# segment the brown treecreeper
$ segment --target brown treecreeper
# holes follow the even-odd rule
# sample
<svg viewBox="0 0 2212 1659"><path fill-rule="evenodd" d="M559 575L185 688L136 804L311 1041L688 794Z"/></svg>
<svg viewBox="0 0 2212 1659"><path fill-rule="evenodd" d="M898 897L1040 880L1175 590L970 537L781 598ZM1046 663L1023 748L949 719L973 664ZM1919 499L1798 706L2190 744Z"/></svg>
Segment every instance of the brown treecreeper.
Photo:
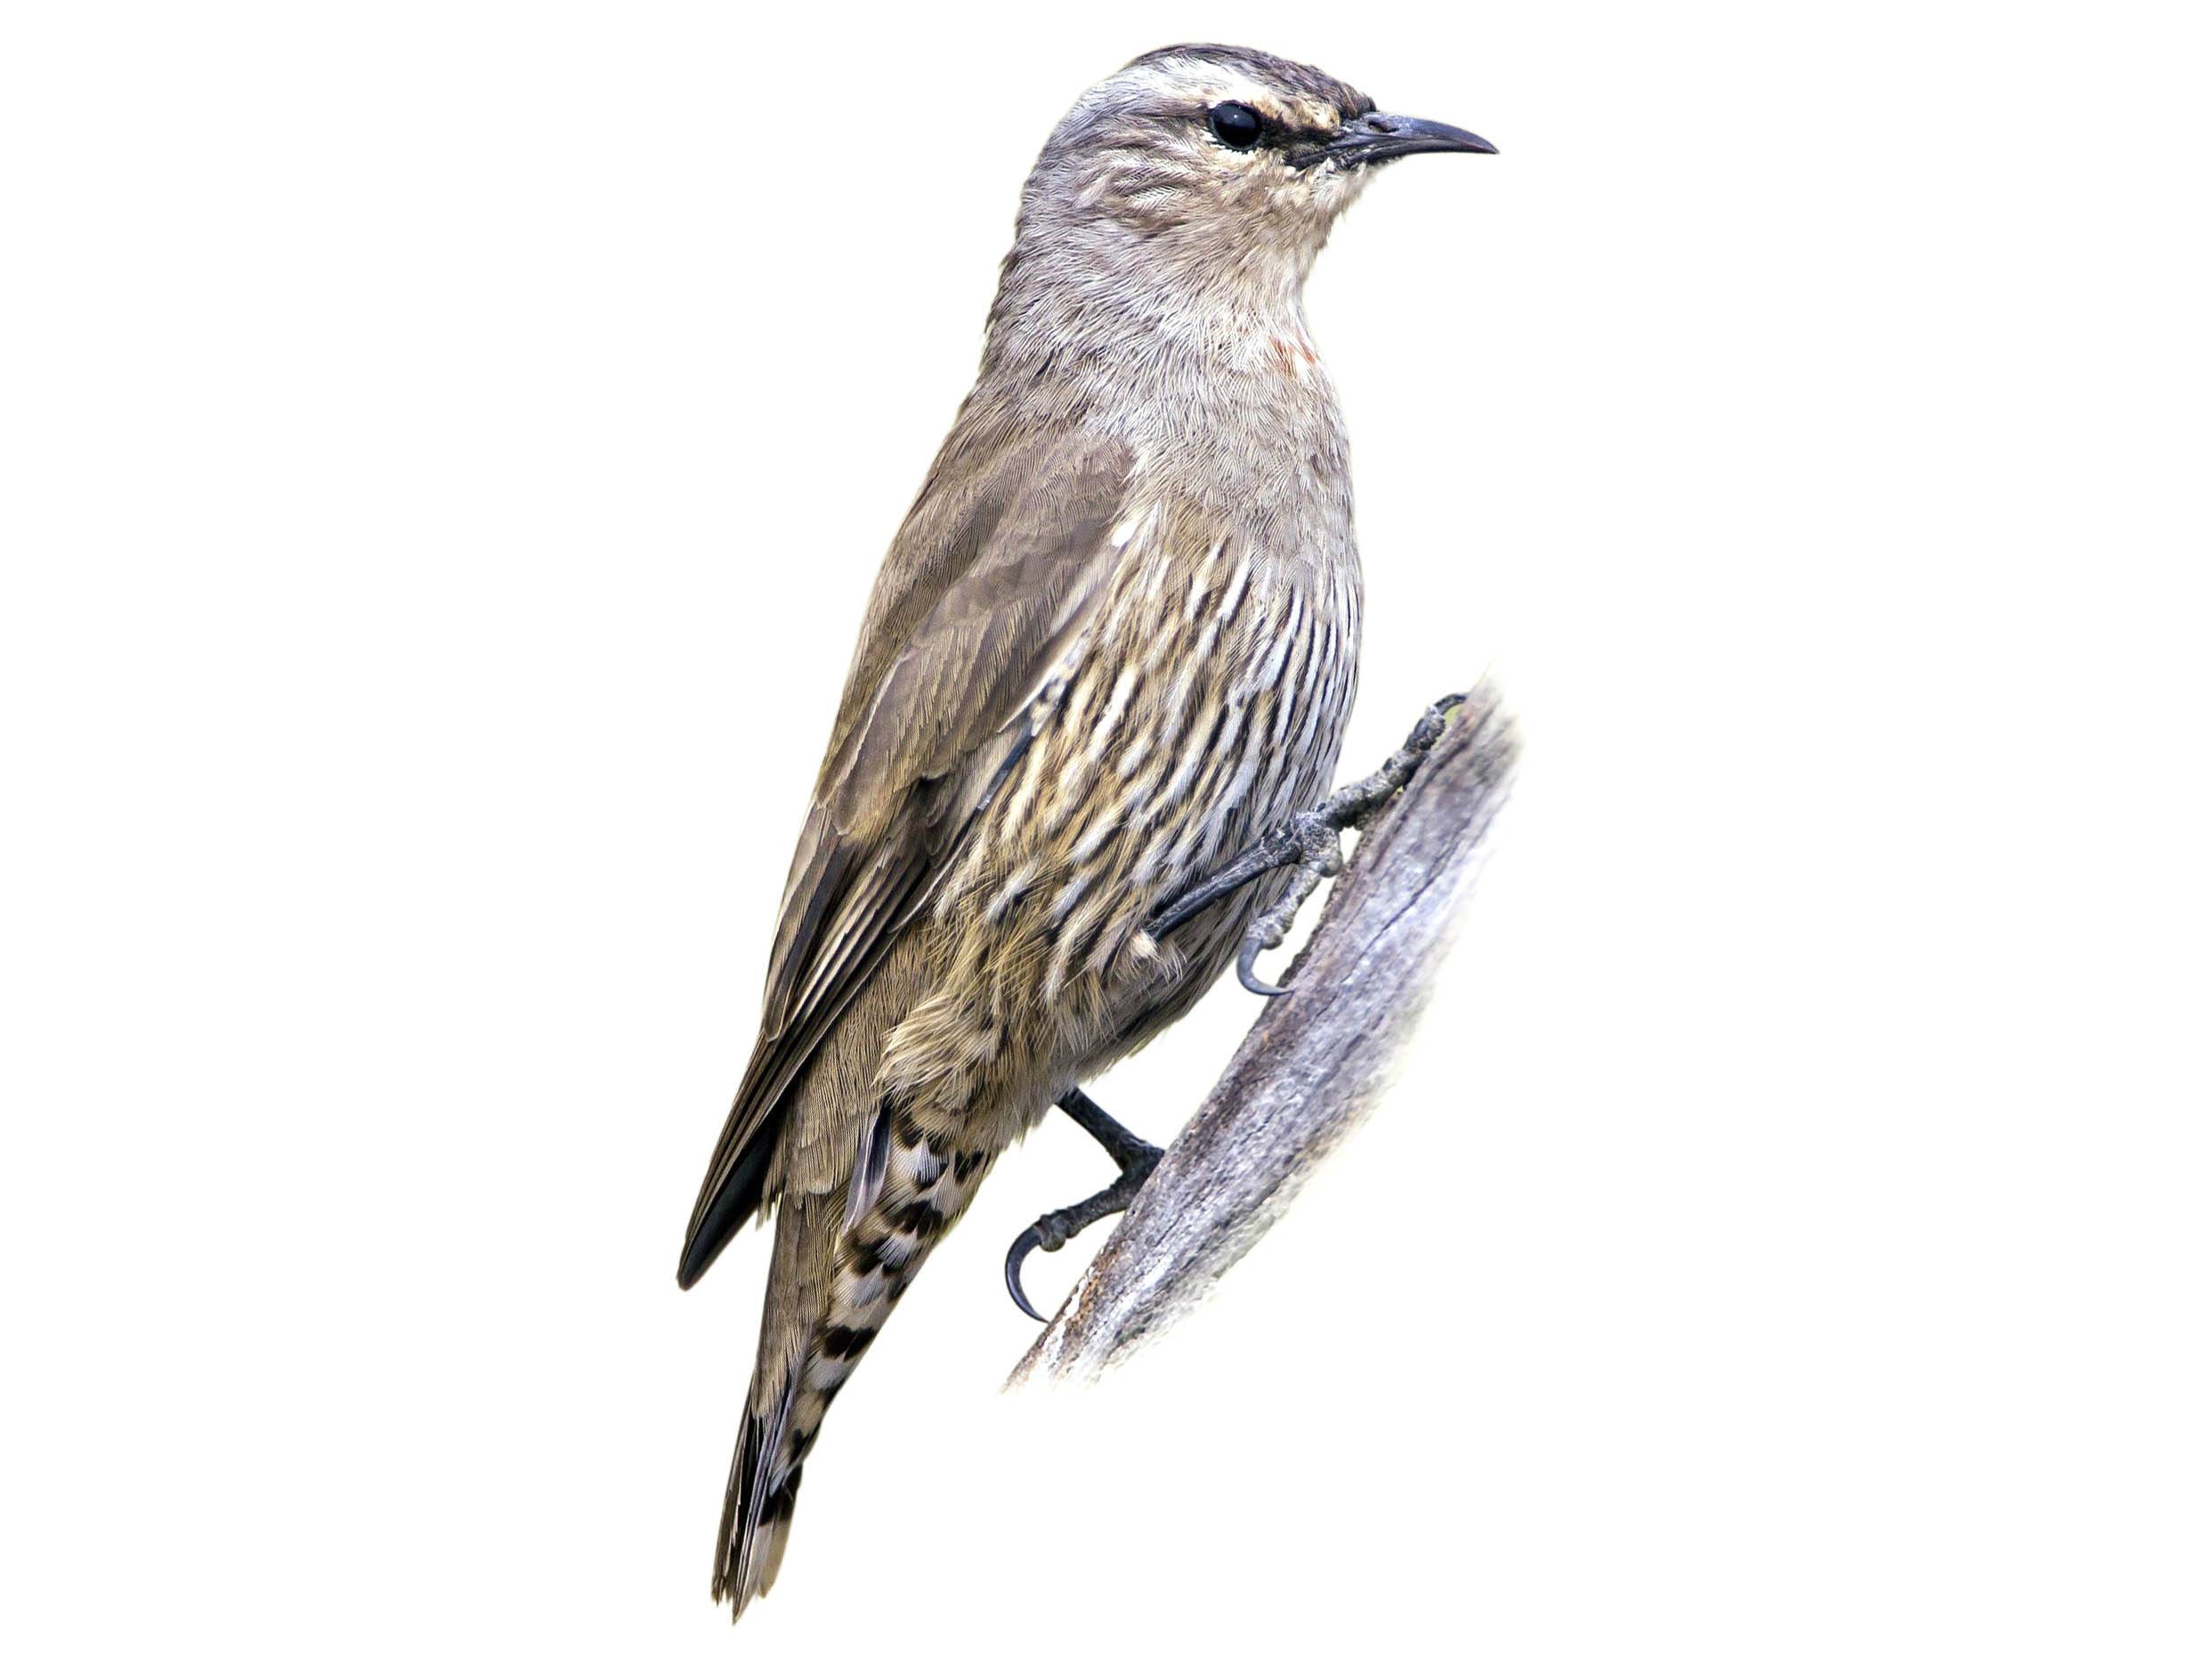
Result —
<svg viewBox="0 0 2212 1659"><path fill-rule="evenodd" d="M1335 855L1335 833L1400 784L1443 720L1440 708L1377 778L1325 803L1355 684L1361 595L1342 421L1303 317L1303 283L1333 223L1384 161L1422 151L1492 152L1481 138L1440 124L1378 113L1372 100L1322 71L1243 48L1187 45L1147 54L1084 93L1047 142L1027 182L990 320L980 374L879 571L783 899L758 1042L693 1211L677 1278L693 1284L746 1219L774 1209L775 1236L757 1359L716 1544L712 1590L737 1613L774 1581L803 1469L827 1409L934 1244L960 1217L996 1157L1058 1102L1114 1153L1124 1177L1096 1199L1040 1220L1009 1258L1011 1288L1021 1253L1122 1206L1157 1154L1090 1103L1078 1087L1182 1016L1234 961L1244 979Z"/></svg>

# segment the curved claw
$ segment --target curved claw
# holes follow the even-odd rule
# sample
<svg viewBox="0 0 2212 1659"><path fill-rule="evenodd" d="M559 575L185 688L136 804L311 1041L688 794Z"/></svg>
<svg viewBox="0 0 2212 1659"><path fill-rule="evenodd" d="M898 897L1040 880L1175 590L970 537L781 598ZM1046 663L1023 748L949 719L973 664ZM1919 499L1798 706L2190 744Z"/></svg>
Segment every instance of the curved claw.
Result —
<svg viewBox="0 0 2212 1659"><path fill-rule="evenodd" d="M1240 951L1236 966L1237 975L1240 983L1247 991L1263 997L1272 998L1291 994L1292 988L1270 983L1257 978L1256 963L1260 948L1259 941L1248 941Z"/></svg>
<svg viewBox="0 0 2212 1659"><path fill-rule="evenodd" d="M1027 1256L1043 1243L1043 1235L1037 1226L1032 1225L1015 1239L1007 1254L1004 1271L1006 1287L1017 1308L1038 1323L1049 1323L1046 1316L1038 1312L1026 1297L1021 1281L1021 1268Z"/></svg>

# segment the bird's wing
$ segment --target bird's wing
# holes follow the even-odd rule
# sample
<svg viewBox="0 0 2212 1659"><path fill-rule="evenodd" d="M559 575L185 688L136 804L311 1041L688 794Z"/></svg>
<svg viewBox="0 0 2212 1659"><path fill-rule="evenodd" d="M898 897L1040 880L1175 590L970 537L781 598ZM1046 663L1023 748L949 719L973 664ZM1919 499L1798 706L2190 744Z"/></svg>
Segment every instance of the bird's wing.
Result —
<svg viewBox="0 0 2212 1659"><path fill-rule="evenodd" d="M760 1202L788 1097L808 1058L935 887L970 823L1029 741L1033 708L1055 669L1081 638L1120 553L1113 530L1127 493L1130 457L1120 441L1053 425L997 438L961 425L949 440L880 571L783 898L757 1046L716 1148L688 1227L678 1283L692 1284Z"/></svg>

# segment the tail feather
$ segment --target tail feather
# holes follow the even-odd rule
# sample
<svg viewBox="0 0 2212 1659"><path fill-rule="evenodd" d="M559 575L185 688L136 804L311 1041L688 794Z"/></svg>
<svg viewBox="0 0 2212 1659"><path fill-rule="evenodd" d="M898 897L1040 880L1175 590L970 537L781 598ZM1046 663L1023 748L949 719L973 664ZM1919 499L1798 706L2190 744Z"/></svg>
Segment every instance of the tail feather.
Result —
<svg viewBox="0 0 2212 1659"><path fill-rule="evenodd" d="M716 1545L713 1595L731 1604L733 1619L773 1586L782 1561L801 1474L829 1405L859 1363L934 1244L962 1214L994 1154L934 1143L902 1113L894 1130L887 1110L863 1137L856 1169L835 1193L786 1197L781 1202L757 1364L746 1418L731 1463ZM873 1185L876 1194L861 1215L848 1221L853 1181Z"/></svg>
<svg viewBox="0 0 2212 1659"><path fill-rule="evenodd" d="M786 1453L790 1418L798 1390L798 1376L789 1372L770 1415L749 1413L733 1458L717 1540L712 1595L716 1600L729 1600L733 1621L755 1597L772 1588L782 1558L804 1465L795 1461L779 1469Z"/></svg>

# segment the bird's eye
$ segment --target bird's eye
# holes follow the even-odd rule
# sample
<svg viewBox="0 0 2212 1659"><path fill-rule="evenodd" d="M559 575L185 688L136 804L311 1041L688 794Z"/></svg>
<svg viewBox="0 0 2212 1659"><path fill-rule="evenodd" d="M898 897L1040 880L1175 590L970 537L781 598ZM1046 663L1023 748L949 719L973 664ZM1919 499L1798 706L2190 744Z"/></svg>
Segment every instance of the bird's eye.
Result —
<svg viewBox="0 0 2212 1659"><path fill-rule="evenodd" d="M1259 141L1262 129L1262 118L1249 106L1236 102L1224 102L1209 110L1209 124L1213 135L1225 146L1236 150L1248 150Z"/></svg>

